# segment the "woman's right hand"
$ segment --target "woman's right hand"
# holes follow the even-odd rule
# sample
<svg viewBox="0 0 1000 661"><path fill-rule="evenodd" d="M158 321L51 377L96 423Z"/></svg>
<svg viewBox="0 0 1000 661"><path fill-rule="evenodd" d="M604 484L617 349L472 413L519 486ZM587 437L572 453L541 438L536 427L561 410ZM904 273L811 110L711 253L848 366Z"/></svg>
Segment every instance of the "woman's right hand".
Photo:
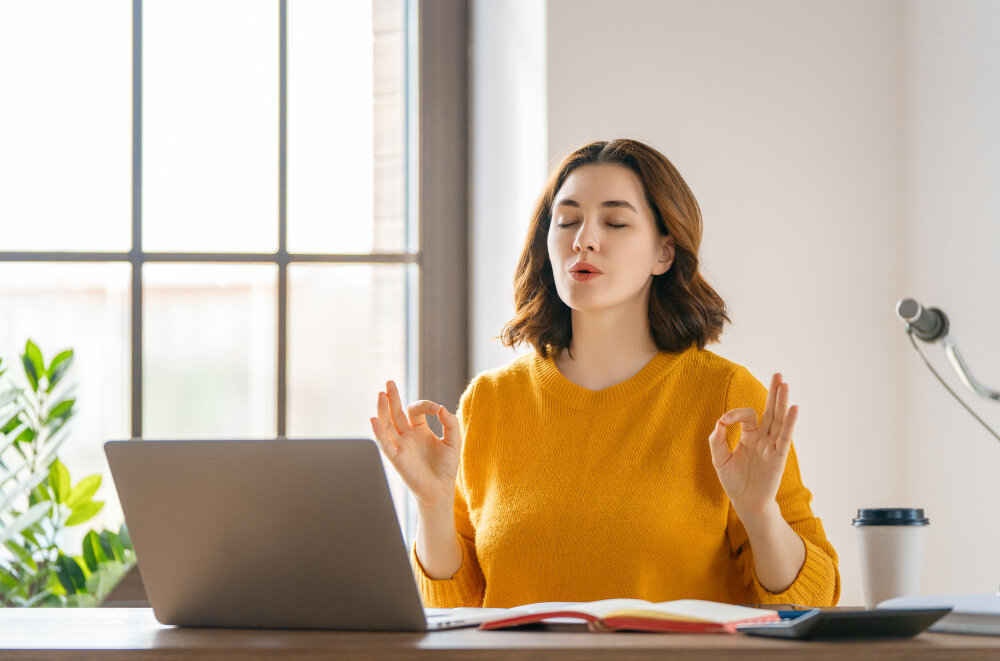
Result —
<svg viewBox="0 0 1000 661"><path fill-rule="evenodd" d="M421 508L432 508L453 500L462 441L461 431L458 419L443 406L429 400L419 400L409 404L405 415L396 385L390 380L385 391L378 394L377 407L378 417L369 418L376 439L381 449L410 490ZM424 419L426 415L437 415L442 425L444 437L439 439Z"/></svg>

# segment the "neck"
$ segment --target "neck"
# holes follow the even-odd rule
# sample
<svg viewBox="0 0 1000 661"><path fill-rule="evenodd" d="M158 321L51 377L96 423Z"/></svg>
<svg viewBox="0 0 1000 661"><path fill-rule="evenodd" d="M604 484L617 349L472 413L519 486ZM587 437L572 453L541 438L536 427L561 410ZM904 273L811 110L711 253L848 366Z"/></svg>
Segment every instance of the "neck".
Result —
<svg viewBox="0 0 1000 661"><path fill-rule="evenodd" d="M562 373L572 381L584 387L597 390L622 382L637 373L659 352L649 328L647 304L649 299L638 296L615 307L583 311L571 310L572 336L569 352L563 351L554 360Z"/></svg>

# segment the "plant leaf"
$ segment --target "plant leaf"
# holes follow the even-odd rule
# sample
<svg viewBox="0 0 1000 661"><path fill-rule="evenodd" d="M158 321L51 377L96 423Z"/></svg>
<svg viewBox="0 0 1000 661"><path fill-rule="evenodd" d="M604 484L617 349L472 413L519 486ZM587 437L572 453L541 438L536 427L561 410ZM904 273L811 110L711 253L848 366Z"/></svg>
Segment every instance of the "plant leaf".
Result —
<svg viewBox="0 0 1000 661"><path fill-rule="evenodd" d="M73 509L71 514L65 523L66 527L77 525L90 519L98 513L104 506L104 501L87 501Z"/></svg>
<svg viewBox="0 0 1000 661"><path fill-rule="evenodd" d="M33 571L37 571L37 564L28 550L13 540L7 540L3 544L14 553L23 565L25 565Z"/></svg>
<svg viewBox="0 0 1000 661"><path fill-rule="evenodd" d="M66 591L71 594L85 590L86 584L86 577L82 568L76 559L66 556L61 550L56 561L59 579Z"/></svg>
<svg viewBox="0 0 1000 661"><path fill-rule="evenodd" d="M32 607L41 600L46 598L53 594L51 589L46 588L46 589L38 593L27 600L21 605L24 607Z"/></svg>
<svg viewBox="0 0 1000 661"><path fill-rule="evenodd" d="M47 471L43 470L38 471L26 479L14 483L15 487L6 493L0 492L4 497L2 502L0 502L0 513L6 513L18 497L23 493L35 488L39 484L47 478ZM0 481L1 484L16 475L10 475Z"/></svg>
<svg viewBox="0 0 1000 661"><path fill-rule="evenodd" d="M43 425L47 426L52 422L59 420L63 418L68 419L74 412L72 409L76 401L75 399L68 399L60 402L53 407L45 417Z"/></svg>
<svg viewBox="0 0 1000 661"><path fill-rule="evenodd" d="M50 566L51 570L48 574L45 585L46 589L50 591L59 598L66 594L66 590L58 576L59 573L57 568L54 564Z"/></svg>
<svg viewBox="0 0 1000 661"><path fill-rule="evenodd" d="M52 443L56 440L59 431L63 429L66 424L71 418L71 417L58 418L49 423L49 434L45 442L44 448L50 448ZM68 433L68 428L65 432Z"/></svg>
<svg viewBox="0 0 1000 661"><path fill-rule="evenodd" d="M4 453L9 447L15 444L17 438L20 434L19 431L16 437L13 433L6 435L6 440L0 441L0 453ZM15 430L19 430L19 427L15 427ZM20 448L15 447L16 450Z"/></svg>
<svg viewBox="0 0 1000 661"><path fill-rule="evenodd" d="M21 432L15 439L15 444L29 444L33 442L35 438L35 431L30 427L25 427Z"/></svg>
<svg viewBox="0 0 1000 661"><path fill-rule="evenodd" d="M46 393L50 393L54 388L68 369L73 363L73 350L65 350L52 359L46 374L48 382Z"/></svg>
<svg viewBox="0 0 1000 661"><path fill-rule="evenodd" d="M100 539L96 532L92 530L83 538L82 556L91 572L97 571L99 564L108 560L101 546Z"/></svg>
<svg viewBox="0 0 1000 661"><path fill-rule="evenodd" d="M127 554L125 549L120 540L117 536L113 536L111 540L112 547L116 555L116 556L120 557L122 562L125 562L127 559Z"/></svg>
<svg viewBox="0 0 1000 661"><path fill-rule="evenodd" d="M51 494L45 482L42 482L32 489L29 500L33 501L32 503L47 501L52 499Z"/></svg>
<svg viewBox="0 0 1000 661"><path fill-rule="evenodd" d="M22 529L21 534L24 538L26 540L32 543L36 548L41 548L42 546L37 539L34 533L30 528L27 528L23 530Z"/></svg>
<svg viewBox="0 0 1000 661"><path fill-rule="evenodd" d="M44 466L50 465L56 458L57 451L61 445L69 436L67 434L61 436L57 441L53 442L50 437L44 445L44 449L45 453L39 461L38 459L38 464Z"/></svg>
<svg viewBox="0 0 1000 661"><path fill-rule="evenodd" d="M21 411L17 411L0 429L0 434L7 435L13 432L21 423Z"/></svg>
<svg viewBox="0 0 1000 661"><path fill-rule="evenodd" d="M39 348L28 338L25 348L25 352L22 356L22 361L26 376L33 391L37 392L39 379L45 374L43 357Z"/></svg>
<svg viewBox="0 0 1000 661"><path fill-rule="evenodd" d="M0 487L12 480L15 486L14 491L6 493L0 492L5 497L0 507L0 513L5 512L13 501L11 493L18 493L32 488L38 483L37 481L27 487L21 488L27 481L21 476L24 471L30 467L31 463L26 457L25 461L9 472L0 476ZM46 478L48 472L46 468L48 464L38 463L38 465L44 467L36 471L29 480L41 475L42 479Z"/></svg>
<svg viewBox="0 0 1000 661"><path fill-rule="evenodd" d="M79 481L71 491L65 503L70 509L75 508L83 502L91 499L101 484L102 476L98 474L94 474L86 477Z"/></svg>
<svg viewBox="0 0 1000 661"><path fill-rule="evenodd" d="M0 569L0 584L4 588L2 593L8 594L17 589L19 585L19 581L10 573Z"/></svg>
<svg viewBox="0 0 1000 661"><path fill-rule="evenodd" d="M67 468L56 457L49 466L49 476L48 481L54 495L56 503L64 503L70 494L70 476Z"/></svg>
<svg viewBox="0 0 1000 661"><path fill-rule="evenodd" d="M134 550L132 543L126 524L123 522L118 533L118 537L122 544L125 549Z"/></svg>
<svg viewBox="0 0 1000 661"><path fill-rule="evenodd" d="M101 543L106 555L109 559L121 562L125 561L126 551L121 541L116 534L108 530L103 530L100 536Z"/></svg>
<svg viewBox="0 0 1000 661"><path fill-rule="evenodd" d="M66 427L62 427L62 432L59 431L61 425L57 425L51 429L49 435L44 441L43 445L39 448L38 453L40 455L44 453L51 454L51 448L58 448L68 436L71 428Z"/></svg>
<svg viewBox="0 0 1000 661"><path fill-rule="evenodd" d="M23 514L17 518L5 529L0 534L0 542L5 542L10 539L23 530L36 523L49 513L52 506L51 502L46 501L42 503L38 503L30 508Z"/></svg>

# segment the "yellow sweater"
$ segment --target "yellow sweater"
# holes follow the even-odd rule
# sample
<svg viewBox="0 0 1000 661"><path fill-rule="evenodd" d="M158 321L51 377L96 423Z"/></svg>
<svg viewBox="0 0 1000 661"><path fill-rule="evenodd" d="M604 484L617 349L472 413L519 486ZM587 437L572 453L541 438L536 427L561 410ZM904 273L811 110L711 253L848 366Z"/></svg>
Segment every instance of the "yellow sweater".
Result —
<svg viewBox="0 0 1000 661"><path fill-rule="evenodd" d="M767 388L744 367L694 345L681 352L659 352L640 372L623 382L597 392L577 385L562 375L552 359L533 353L475 376L461 397L458 412L464 440L456 483L455 518L464 560L453 578L433 579L426 574L412 545L409 558L426 607L506 607L535 602L638 598L653 601L694 598L734 603L794 603L815 606L835 606L841 593L837 554L810 508L811 494L802 484L793 443L777 498L783 517L805 542L806 559L793 583L783 593L771 593L756 580L751 546L711 464L708 438L723 411L752 406L761 418L766 404ZM740 436L739 424L727 428L731 450Z"/></svg>

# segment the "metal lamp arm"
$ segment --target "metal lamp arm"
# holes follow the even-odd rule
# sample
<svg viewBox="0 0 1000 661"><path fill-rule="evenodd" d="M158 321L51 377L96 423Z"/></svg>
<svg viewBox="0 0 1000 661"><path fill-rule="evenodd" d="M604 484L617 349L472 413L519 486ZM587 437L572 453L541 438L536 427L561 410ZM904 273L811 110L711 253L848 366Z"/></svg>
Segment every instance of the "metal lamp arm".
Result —
<svg viewBox="0 0 1000 661"><path fill-rule="evenodd" d="M988 388L982 385L970 372L966 363L962 357L957 344L950 334L946 334L941 340L944 345L944 351L959 377L969 390L978 395L984 398L996 401L1000 401L1000 392Z"/></svg>

